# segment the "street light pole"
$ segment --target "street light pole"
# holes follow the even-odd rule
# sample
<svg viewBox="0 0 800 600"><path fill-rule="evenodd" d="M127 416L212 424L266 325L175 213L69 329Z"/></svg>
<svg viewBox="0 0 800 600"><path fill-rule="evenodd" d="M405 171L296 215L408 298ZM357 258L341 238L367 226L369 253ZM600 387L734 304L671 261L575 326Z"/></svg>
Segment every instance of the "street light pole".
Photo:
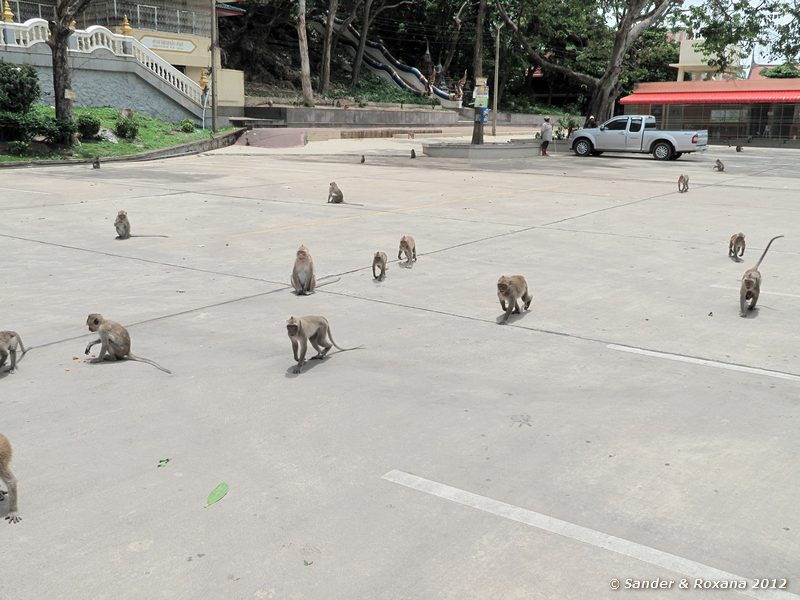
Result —
<svg viewBox="0 0 800 600"><path fill-rule="evenodd" d="M494 75L493 96L492 121L492 136L496 136L497 106L498 108L498 86L499 64L499 53L500 31L505 24L506 23L495 24L496 31Z"/></svg>
<svg viewBox="0 0 800 600"><path fill-rule="evenodd" d="M218 37L218 27L216 7L216 0L211 0L211 93L212 115L212 131L216 134L218 127L218 71L217 67L219 42Z"/></svg>

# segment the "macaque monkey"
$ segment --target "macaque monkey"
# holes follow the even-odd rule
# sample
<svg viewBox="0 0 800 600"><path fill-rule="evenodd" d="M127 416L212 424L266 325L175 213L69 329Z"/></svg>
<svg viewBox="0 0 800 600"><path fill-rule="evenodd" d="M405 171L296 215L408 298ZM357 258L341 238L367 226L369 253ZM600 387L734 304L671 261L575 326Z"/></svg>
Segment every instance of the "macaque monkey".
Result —
<svg viewBox="0 0 800 600"><path fill-rule="evenodd" d="M741 145L737 145L736 148L736 152L741 152L743 151L743 147ZM750 141L749 139L748 141Z"/></svg>
<svg viewBox="0 0 800 600"><path fill-rule="evenodd" d="M507 277L502 275L498 280L497 285L497 293L501 308L505 311L505 315L500 324L506 324L511 314L520 314L521 310L517 301L521 298L524 303L524 310L528 310L533 297L529 294L526 279L520 275Z"/></svg>
<svg viewBox="0 0 800 600"><path fill-rule="evenodd" d="M716 159L713 169L718 171L720 172L724 172L725 167L721 160L720 159Z"/></svg>
<svg viewBox="0 0 800 600"><path fill-rule="evenodd" d="M361 157L360 163L363 164L365 163L365 155L362 154Z"/></svg>
<svg viewBox="0 0 800 600"><path fill-rule="evenodd" d="M100 163L100 159L99 157L95 157L92 164L92 168L95 169L99 169L101 168Z"/></svg>
<svg viewBox="0 0 800 600"><path fill-rule="evenodd" d="M372 271L374 279L381 281L385 278L385 274L387 269L387 255L383 252L377 251L379 252L375 252L372 265ZM376 267L380 268L380 272L378 275L376 272Z"/></svg>
<svg viewBox="0 0 800 600"><path fill-rule="evenodd" d="M689 177L684 174L680 174L678 181L678 192L681 193L687 192L689 188Z"/></svg>
<svg viewBox="0 0 800 600"><path fill-rule="evenodd" d="M343 203L343 193L340 189L335 182L330 182L328 201L328 203Z"/></svg>
<svg viewBox="0 0 800 600"><path fill-rule="evenodd" d="M94 345L101 343L101 349L98 357L91 362L99 363L107 360L111 361L128 359L149 364L170 375L171 372L152 360L137 356L130 352L131 341L128 331L119 323L105 319L101 314L93 313L88 315L86 322L90 332L98 333L99 338L86 346L85 352L87 356Z"/></svg>
<svg viewBox="0 0 800 600"><path fill-rule="evenodd" d="M416 154L414 149L412 147L410 155L411 160L416 158Z"/></svg>
<svg viewBox="0 0 800 600"><path fill-rule="evenodd" d="M130 222L127 216L127 212L120 210L114 224L118 235L116 239L122 240L131 238L132 237L160 237L165 238L170 237L165 235L131 235L130 230L131 229Z"/></svg>
<svg viewBox="0 0 800 600"><path fill-rule="evenodd" d="M750 304L747 309L752 311L755 307L760 294L761 275L758 269L773 241L785 236L781 235L772 238L765 249L755 267L748 269L744 274L741 285L740 294L740 317L746 317L746 300L750 300Z"/></svg>
<svg viewBox="0 0 800 600"><path fill-rule="evenodd" d="M114 224L117 232L117 239L123 240L130 238L130 222L128 219L126 211L120 210L118 214Z"/></svg>
<svg viewBox="0 0 800 600"><path fill-rule="evenodd" d="M10 331L0 331L0 369L4 366L6 359L10 354L10 373L16 373L17 348L17 343L21 347L23 356L28 350L24 346L20 336L16 332Z"/></svg>
<svg viewBox="0 0 800 600"><path fill-rule="evenodd" d="M11 524L20 522L21 518L18 512L17 495L17 481L13 473L10 468L10 464L12 456L12 448L9 441L4 435L0 433L0 478L8 488L6 492L0 492L0 501L2 501L7 493L9 500L9 511L4 518Z"/></svg>
<svg viewBox="0 0 800 600"><path fill-rule="evenodd" d="M355 350L364 347L342 348L335 343L332 337L328 320L321 316L307 316L296 318L292 316L286 323L287 333L291 340L294 358L298 363L292 372L298 375L306 361L307 344L308 340L317 351L319 353L310 359L324 359L332 345L341 351Z"/></svg>
<svg viewBox="0 0 800 600"><path fill-rule="evenodd" d="M411 267L412 261L417 261L415 242L413 237L409 235L404 235L401 239L399 245L398 260L402 258L404 253L407 259L405 264Z"/></svg>
<svg viewBox="0 0 800 600"><path fill-rule="evenodd" d="M296 253L296 258L292 272L291 279L291 283L297 295L306 295L314 292L316 284L315 270L313 260L307 248L301 244Z"/></svg>
<svg viewBox="0 0 800 600"><path fill-rule="evenodd" d="M740 232L732 235L729 244L729 257L734 258L738 263L738 257L743 256L745 249L745 235Z"/></svg>

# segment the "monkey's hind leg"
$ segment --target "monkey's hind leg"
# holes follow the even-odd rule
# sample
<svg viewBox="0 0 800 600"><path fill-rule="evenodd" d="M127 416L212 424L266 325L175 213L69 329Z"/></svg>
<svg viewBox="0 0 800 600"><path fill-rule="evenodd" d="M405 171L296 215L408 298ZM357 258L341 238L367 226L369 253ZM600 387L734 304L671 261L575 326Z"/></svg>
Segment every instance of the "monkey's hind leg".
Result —
<svg viewBox="0 0 800 600"><path fill-rule="evenodd" d="M309 340L314 348L317 350L318 354L312 357L311 360L320 360L324 359L331 348L331 345L326 344L326 336L324 331L320 330L315 335L310 337Z"/></svg>
<svg viewBox="0 0 800 600"><path fill-rule="evenodd" d="M530 305L532 301L532 296L531 294L527 294L527 295L523 297L524 303L524 310L529 310Z"/></svg>
<svg viewBox="0 0 800 600"><path fill-rule="evenodd" d="M755 309L757 301L758 301L759 293L752 293L751 296L750 303L748 307L748 311L752 311Z"/></svg>
<svg viewBox="0 0 800 600"><path fill-rule="evenodd" d="M4 366L8 356L8 352L3 348L0 348L0 369Z"/></svg>

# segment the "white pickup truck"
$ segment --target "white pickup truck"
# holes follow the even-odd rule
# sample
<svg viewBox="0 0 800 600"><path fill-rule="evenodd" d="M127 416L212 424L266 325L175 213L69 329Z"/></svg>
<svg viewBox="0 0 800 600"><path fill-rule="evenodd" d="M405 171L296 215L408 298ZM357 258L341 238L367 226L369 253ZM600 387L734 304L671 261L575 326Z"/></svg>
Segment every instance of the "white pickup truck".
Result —
<svg viewBox="0 0 800 600"><path fill-rule="evenodd" d="M708 143L708 130L669 131L657 130L655 116L646 115L626 115L612 118L596 128L584 128L574 131L570 137L572 150L579 156L599 155L605 152L622 152L651 153L656 160L677 160L682 154L706 150Z"/></svg>

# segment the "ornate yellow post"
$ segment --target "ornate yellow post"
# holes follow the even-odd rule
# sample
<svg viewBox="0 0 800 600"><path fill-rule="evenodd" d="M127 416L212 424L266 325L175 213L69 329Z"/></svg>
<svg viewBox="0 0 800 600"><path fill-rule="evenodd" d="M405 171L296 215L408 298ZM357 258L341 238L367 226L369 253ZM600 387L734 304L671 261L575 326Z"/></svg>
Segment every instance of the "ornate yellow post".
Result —
<svg viewBox="0 0 800 600"><path fill-rule="evenodd" d="M130 36L133 35L133 30L130 25L127 15L124 15L122 26L122 34L126 36Z"/></svg>
<svg viewBox="0 0 800 600"><path fill-rule="evenodd" d="M69 24L69 29L74 31L75 30L77 25L75 20L71 20Z"/></svg>
<svg viewBox="0 0 800 600"><path fill-rule="evenodd" d="M3 18L4 22L9 23L14 23L14 14L12 11L8 0L5 0L4 3Z"/></svg>

